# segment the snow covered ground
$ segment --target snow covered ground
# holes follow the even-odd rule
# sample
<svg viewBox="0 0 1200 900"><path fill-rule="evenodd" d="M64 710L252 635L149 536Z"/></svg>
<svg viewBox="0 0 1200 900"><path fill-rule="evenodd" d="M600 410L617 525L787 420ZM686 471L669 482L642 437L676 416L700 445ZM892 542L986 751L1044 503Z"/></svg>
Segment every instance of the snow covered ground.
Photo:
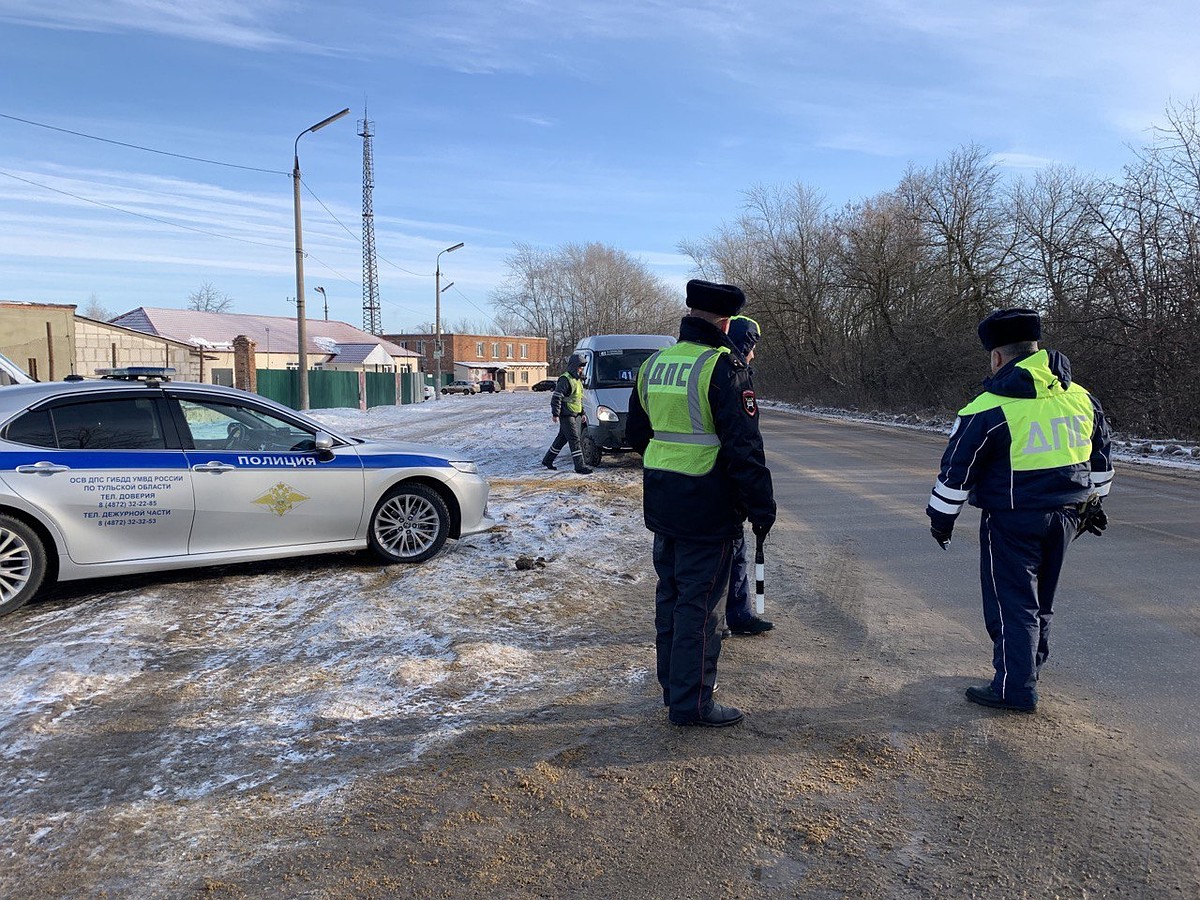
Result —
<svg viewBox="0 0 1200 900"><path fill-rule="evenodd" d="M599 677L633 686L652 683L650 637L634 668L605 665L605 598L621 588L650 595L649 538L641 523L640 469L636 457L613 459L591 476L574 475L565 452L559 473L545 470L538 461L555 433L545 394L521 393L449 397L409 407L319 411L314 416L336 431L451 446L468 451L491 481L494 531L451 543L437 558L416 567L381 567L364 554L344 554L66 585L0 622L0 827L8 837L0 859L19 860L27 872L51 863L56 853L111 841L111 836L145 829L167 845L182 841L197 854L219 854L230 823L337 801L338 790L377 771L380 760L418 764L427 750L461 732L589 690ZM950 423L891 421L905 427L945 430ZM831 410L803 410L808 415L867 418ZM0 874L0 895L14 887Z"/></svg>
<svg viewBox="0 0 1200 900"><path fill-rule="evenodd" d="M450 543L440 556L419 566L379 566L365 552L70 584L5 618L0 629L0 756L6 776L0 786L0 827L10 838L0 856L46 853L112 827L114 815L199 837L217 835L222 819L319 801L371 769L370 757L381 752L412 760L460 730L579 689L574 666L581 625L604 611L579 618L602 584L637 585L648 562L649 541L640 516L640 470L635 459L617 460L591 476L575 475L564 451L560 472L544 470L539 461L556 430L549 416L547 395L524 392L447 398L414 406L316 412L315 416L334 430L462 448L472 454L490 481L494 531ZM612 679L635 682L653 677L647 668L612 673Z"/></svg>

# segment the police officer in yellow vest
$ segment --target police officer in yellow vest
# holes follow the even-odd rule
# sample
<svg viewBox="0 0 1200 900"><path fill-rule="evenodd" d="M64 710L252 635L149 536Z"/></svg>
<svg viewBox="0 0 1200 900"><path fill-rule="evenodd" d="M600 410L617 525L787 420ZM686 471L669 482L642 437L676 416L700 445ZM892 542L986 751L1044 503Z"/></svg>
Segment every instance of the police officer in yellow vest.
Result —
<svg viewBox="0 0 1200 900"><path fill-rule="evenodd" d="M591 474L593 470L584 464L581 446L581 423L586 424L586 418L583 409L583 385L582 378L586 360L580 354L572 354L568 361L567 369L557 380L551 399L552 417L559 427L559 432L541 462L548 469L555 470L554 460L563 447L569 444L575 471L580 474Z"/></svg>
<svg viewBox="0 0 1200 900"><path fill-rule="evenodd" d="M958 413L926 512L935 541L948 550L956 518L965 501L980 508L981 582L985 625L993 643L994 677L989 685L967 688L966 699L983 706L1033 713L1039 701L1036 688L1041 666L1049 656L1054 597L1068 546L1084 530L1100 535L1108 523L1101 501L1108 494L1112 477L1110 432L1099 402L1072 380L1069 360L1058 351L1038 349L1042 326L1036 311L1008 308L992 313L979 324L978 335L989 354L992 376L984 382L985 391Z"/></svg>
<svg viewBox="0 0 1200 900"><path fill-rule="evenodd" d="M643 455L644 523L654 533L653 560L658 579L655 607L657 674L672 724L717 727L737 724L744 717L740 710L713 702L719 646L717 605L726 592L734 546L748 517L756 534L764 537L774 523L776 510L759 427L758 409L744 357L734 351L726 336L729 320L745 303L744 293L736 286L693 280L687 283L686 300L690 313L682 319L678 343L655 354L642 365L631 399L626 431L632 447Z"/></svg>

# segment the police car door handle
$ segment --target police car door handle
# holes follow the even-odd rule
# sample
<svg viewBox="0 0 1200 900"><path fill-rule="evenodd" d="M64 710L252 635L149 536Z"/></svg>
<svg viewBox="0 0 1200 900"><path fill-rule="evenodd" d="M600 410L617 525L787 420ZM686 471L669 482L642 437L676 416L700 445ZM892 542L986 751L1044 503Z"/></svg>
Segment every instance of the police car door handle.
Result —
<svg viewBox="0 0 1200 900"><path fill-rule="evenodd" d="M218 474L229 471L234 471L238 467L214 461L204 464L199 464L192 467L192 470L196 472L210 472Z"/></svg>
<svg viewBox="0 0 1200 900"><path fill-rule="evenodd" d="M16 472L22 474L38 474L47 475L71 470L69 466L59 465L46 461L40 461L32 465L20 465L15 468Z"/></svg>

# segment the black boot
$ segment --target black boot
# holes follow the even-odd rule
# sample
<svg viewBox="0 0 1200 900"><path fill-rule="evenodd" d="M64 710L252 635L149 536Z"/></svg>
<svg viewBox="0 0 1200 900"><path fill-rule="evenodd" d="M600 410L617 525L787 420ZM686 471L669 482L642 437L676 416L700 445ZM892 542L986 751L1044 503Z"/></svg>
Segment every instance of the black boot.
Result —
<svg viewBox="0 0 1200 900"><path fill-rule="evenodd" d="M556 466L554 465L554 461L556 454L548 451L544 456L542 460L542 465L551 470L556 470Z"/></svg>
<svg viewBox="0 0 1200 900"><path fill-rule="evenodd" d="M591 474L594 470L584 465L580 465L575 468L575 472L578 474Z"/></svg>

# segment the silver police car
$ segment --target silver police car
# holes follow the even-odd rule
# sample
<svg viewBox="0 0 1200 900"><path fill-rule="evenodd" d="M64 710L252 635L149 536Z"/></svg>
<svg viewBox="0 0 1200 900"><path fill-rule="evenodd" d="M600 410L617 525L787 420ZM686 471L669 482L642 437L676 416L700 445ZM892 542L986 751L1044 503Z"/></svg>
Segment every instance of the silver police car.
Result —
<svg viewBox="0 0 1200 900"><path fill-rule="evenodd" d="M167 370L114 370L109 379L0 386L0 615L22 606L48 579L69 580L370 548L382 561L415 564L435 556L447 540L487 530L495 524L487 514L488 484L472 462L450 450L336 435L302 414L254 394L216 385L165 381Z"/></svg>

